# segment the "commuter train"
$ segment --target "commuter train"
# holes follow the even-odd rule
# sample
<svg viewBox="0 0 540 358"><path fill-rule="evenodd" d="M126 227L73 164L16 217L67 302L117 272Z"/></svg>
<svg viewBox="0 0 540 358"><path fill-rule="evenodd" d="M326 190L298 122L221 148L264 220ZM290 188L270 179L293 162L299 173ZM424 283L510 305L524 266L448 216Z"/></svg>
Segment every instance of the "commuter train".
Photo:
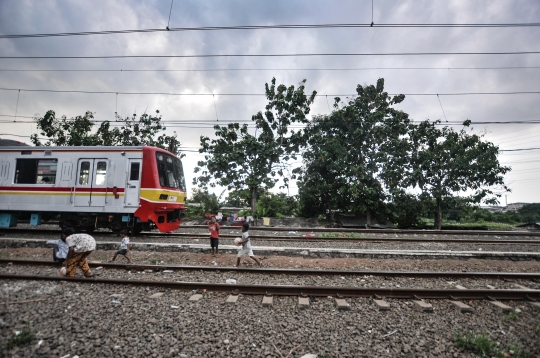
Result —
<svg viewBox="0 0 540 358"><path fill-rule="evenodd" d="M156 228L163 232L169 232L178 228L185 213L185 205L186 190L182 164L179 158L163 149L147 146L119 147L50 147L9 146L0 148L0 228L16 226L18 219L29 219L31 225L39 225L42 221L58 219L61 227L69 227L90 232L98 228L110 228L114 233L126 228L133 233Z"/></svg>

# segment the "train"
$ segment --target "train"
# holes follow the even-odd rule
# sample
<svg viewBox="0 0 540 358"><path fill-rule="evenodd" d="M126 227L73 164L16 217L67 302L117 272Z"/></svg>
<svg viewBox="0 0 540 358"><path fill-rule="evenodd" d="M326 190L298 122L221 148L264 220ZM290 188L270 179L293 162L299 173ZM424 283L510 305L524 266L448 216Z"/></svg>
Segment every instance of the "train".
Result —
<svg viewBox="0 0 540 358"><path fill-rule="evenodd" d="M15 227L20 220L28 220L33 227L57 219L61 228L70 227L81 231L92 232L97 229L106 228L116 232L126 228L130 233L138 234L142 231L157 229L161 232L170 232L178 229L185 214L186 185L181 159L164 149L148 146L96 146L92 147L48 146L41 147L23 146L2 146L0 150L0 228Z"/></svg>

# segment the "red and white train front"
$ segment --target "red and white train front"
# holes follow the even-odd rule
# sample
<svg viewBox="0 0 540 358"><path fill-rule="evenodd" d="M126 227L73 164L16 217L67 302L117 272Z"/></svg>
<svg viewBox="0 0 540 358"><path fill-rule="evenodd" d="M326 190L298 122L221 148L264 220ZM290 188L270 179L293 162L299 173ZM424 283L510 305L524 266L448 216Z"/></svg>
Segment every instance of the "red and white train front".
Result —
<svg viewBox="0 0 540 358"><path fill-rule="evenodd" d="M163 232L173 231L179 227L184 214L186 193L182 164L179 158L168 152L159 148L145 146L143 147L0 147L0 227L15 226L18 219L30 219L30 223L37 225L44 219L59 219L61 227L72 227L89 231L99 228L109 228L114 231L129 227L134 232L138 232L156 227Z"/></svg>

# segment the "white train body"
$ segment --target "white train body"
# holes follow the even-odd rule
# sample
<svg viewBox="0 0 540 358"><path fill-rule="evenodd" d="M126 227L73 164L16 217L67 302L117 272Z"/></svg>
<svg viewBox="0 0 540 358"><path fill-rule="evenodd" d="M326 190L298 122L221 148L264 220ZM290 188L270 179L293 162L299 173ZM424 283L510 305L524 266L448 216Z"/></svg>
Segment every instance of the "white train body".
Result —
<svg viewBox="0 0 540 358"><path fill-rule="evenodd" d="M162 231L171 231L179 227L184 212L185 184L180 159L168 152L158 148L143 146L133 147L0 147L0 227L13 226L13 221L30 215L34 224L42 218L58 218L62 227L72 226L89 231L99 227L106 227L116 230L126 227L132 227L138 231L156 226Z"/></svg>

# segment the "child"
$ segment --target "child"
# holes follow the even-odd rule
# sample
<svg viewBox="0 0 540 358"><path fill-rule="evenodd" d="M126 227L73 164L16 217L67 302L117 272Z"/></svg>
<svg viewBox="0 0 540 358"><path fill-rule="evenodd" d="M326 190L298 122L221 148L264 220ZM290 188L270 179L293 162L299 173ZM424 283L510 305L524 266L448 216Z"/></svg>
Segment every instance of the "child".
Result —
<svg viewBox="0 0 540 358"><path fill-rule="evenodd" d="M127 230L124 229L120 231L120 236L122 239L119 249L114 255L112 259L108 262L114 262L118 254L122 255L127 259L128 263L132 263L128 255L128 251L130 251L130 241L128 236L127 235Z"/></svg>
<svg viewBox="0 0 540 358"><path fill-rule="evenodd" d="M63 263L66 259L69 249L69 248L65 240L65 238L64 234L62 234L59 240L55 240L47 241L46 244L48 245L52 245L53 247L53 261L61 263Z"/></svg>
<svg viewBox="0 0 540 358"><path fill-rule="evenodd" d="M219 234L220 226L218 222L217 224L216 217L212 216L210 222L206 222L209 228L210 234L210 242L212 251L212 255L214 256L218 254ZM214 252L214 247L215 249L215 255Z"/></svg>
<svg viewBox="0 0 540 358"><path fill-rule="evenodd" d="M257 262L259 265L259 267L262 267L262 263L253 253L250 242L249 234L248 229L249 231L249 224L245 222L242 226L242 233L243 231L241 245L242 243L242 249L238 252L237 261L235 267L239 267L240 266L241 258L244 254L248 254L250 258Z"/></svg>

